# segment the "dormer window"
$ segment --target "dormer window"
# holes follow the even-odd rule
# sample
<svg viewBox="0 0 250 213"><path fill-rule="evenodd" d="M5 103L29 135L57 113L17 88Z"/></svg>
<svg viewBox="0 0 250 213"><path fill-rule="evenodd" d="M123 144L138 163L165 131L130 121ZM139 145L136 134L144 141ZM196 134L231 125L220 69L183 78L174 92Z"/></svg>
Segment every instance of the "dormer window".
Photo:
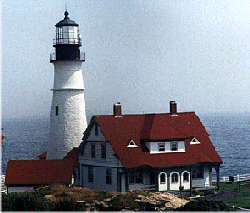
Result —
<svg viewBox="0 0 250 213"><path fill-rule="evenodd" d="M159 152L165 152L165 143L163 141L162 143L158 143L158 148Z"/></svg>
<svg viewBox="0 0 250 213"><path fill-rule="evenodd" d="M178 151L178 142L172 142L170 143L171 151Z"/></svg>
<svg viewBox="0 0 250 213"><path fill-rule="evenodd" d="M190 142L191 145L198 144L199 144L201 143L197 140L199 139L196 139L194 136Z"/></svg>
<svg viewBox="0 0 250 213"><path fill-rule="evenodd" d="M164 141L163 140L159 141L149 141L145 142L145 146L146 146L151 154L157 154L161 153L161 154L165 153L178 152L185 152L185 141L183 140L168 140Z"/></svg>
<svg viewBox="0 0 250 213"><path fill-rule="evenodd" d="M130 140L128 146L126 147L138 147L134 141L132 140L134 139Z"/></svg>

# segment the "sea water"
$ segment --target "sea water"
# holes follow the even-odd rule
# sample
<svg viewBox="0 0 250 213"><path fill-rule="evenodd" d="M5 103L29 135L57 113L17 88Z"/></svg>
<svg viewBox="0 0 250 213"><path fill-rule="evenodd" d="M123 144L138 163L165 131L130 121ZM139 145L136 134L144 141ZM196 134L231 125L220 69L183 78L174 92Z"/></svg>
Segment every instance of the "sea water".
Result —
<svg viewBox="0 0 250 213"><path fill-rule="evenodd" d="M216 150L223 160L223 164L221 165L220 170L221 177L228 176L233 176L239 174L243 174L250 173L250 113L242 113L240 114L208 115L204 116L200 116L200 118L207 131L210 135L210 139L215 147Z"/></svg>
<svg viewBox="0 0 250 213"><path fill-rule="evenodd" d="M223 160L223 163L220 168L221 177L226 176L232 176L240 174L250 173L250 115L246 114L231 114L225 115L199 115L200 119L205 127L216 150ZM49 118L26 118L24 119L6 119L2 121L3 131L6 137L2 145L2 174L5 174L7 162L12 159L38 159L38 155L47 151L49 138Z"/></svg>
<svg viewBox="0 0 250 213"><path fill-rule="evenodd" d="M4 142L2 144L2 174L5 174L8 160L23 159L25 160L30 159L39 159L37 156L47 151L49 138L49 119L43 118L25 118L21 119L3 119L2 124L3 132L5 136Z"/></svg>

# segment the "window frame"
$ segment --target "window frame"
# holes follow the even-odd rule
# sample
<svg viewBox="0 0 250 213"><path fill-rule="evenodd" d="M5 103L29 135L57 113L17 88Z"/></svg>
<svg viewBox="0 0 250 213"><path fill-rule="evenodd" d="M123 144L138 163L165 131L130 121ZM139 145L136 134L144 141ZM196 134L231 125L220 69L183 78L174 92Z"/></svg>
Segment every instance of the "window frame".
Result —
<svg viewBox="0 0 250 213"><path fill-rule="evenodd" d="M136 184L143 184L143 169L141 168L138 168L131 170L129 174L129 183Z"/></svg>
<svg viewBox="0 0 250 213"><path fill-rule="evenodd" d="M192 175L192 179L204 179L204 167L201 165L198 166L193 170Z"/></svg>
<svg viewBox="0 0 250 213"><path fill-rule="evenodd" d="M178 151L178 142L174 141L172 142L170 142L170 150L174 152L177 151Z"/></svg>
<svg viewBox="0 0 250 213"><path fill-rule="evenodd" d="M56 106L55 115L58 116L59 114L59 106Z"/></svg>
<svg viewBox="0 0 250 213"><path fill-rule="evenodd" d="M166 146L165 142L158 142L158 151L161 152L166 152Z"/></svg>
<svg viewBox="0 0 250 213"><path fill-rule="evenodd" d="M88 181L89 183L93 183L94 181L94 171L93 166L88 166Z"/></svg>
<svg viewBox="0 0 250 213"><path fill-rule="evenodd" d="M102 159L106 159L106 143L101 143L101 157Z"/></svg>
<svg viewBox="0 0 250 213"><path fill-rule="evenodd" d="M99 135L99 131L98 126L99 125L95 124L95 136L98 136Z"/></svg>
<svg viewBox="0 0 250 213"><path fill-rule="evenodd" d="M171 175L171 183L174 184L178 183L179 181L179 174L177 172L173 172Z"/></svg>
<svg viewBox="0 0 250 213"><path fill-rule="evenodd" d="M160 174L160 184L166 184L166 178L167 176L165 172L164 172ZM164 180L163 182L162 176L164 176Z"/></svg>
<svg viewBox="0 0 250 213"><path fill-rule="evenodd" d="M189 172L183 172L183 182L189 182L190 181Z"/></svg>
<svg viewBox="0 0 250 213"><path fill-rule="evenodd" d="M96 148L94 147L96 147L95 144L96 143L91 143L91 158L95 158L96 156Z"/></svg>
<svg viewBox="0 0 250 213"><path fill-rule="evenodd" d="M109 167L107 167L106 170L106 184L107 184L111 185L112 183L112 169Z"/></svg>

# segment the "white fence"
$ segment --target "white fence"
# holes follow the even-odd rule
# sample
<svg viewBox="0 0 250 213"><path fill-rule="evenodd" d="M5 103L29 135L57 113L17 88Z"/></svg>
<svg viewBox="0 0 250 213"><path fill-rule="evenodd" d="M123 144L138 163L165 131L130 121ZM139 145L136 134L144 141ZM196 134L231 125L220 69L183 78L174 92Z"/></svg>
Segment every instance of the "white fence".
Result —
<svg viewBox="0 0 250 213"><path fill-rule="evenodd" d="M250 180L250 173L246 174L240 174L233 176L222 177L220 178L220 182L239 182L246 181ZM214 181L212 182L216 182L216 178L212 180Z"/></svg>
<svg viewBox="0 0 250 213"><path fill-rule="evenodd" d="M5 175L1 175L1 192L5 192L6 194L7 190L7 187L5 185Z"/></svg>

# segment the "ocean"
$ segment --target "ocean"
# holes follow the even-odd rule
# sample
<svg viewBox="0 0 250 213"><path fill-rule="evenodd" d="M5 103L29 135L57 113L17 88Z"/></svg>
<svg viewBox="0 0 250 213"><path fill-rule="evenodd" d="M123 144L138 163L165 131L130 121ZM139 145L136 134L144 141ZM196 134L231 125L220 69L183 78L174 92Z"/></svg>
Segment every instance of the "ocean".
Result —
<svg viewBox="0 0 250 213"><path fill-rule="evenodd" d="M231 176L241 174L250 173L250 114L224 114L222 115L199 115L200 119L208 132L215 148L223 160L220 170L221 177L226 176ZM3 132L6 136L2 145L2 174L5 174L7 164L8 160L15 159L38 159L38 155L47 151L49 136L49 118L27 118L23 119L4 119L2 122Z"/></svg>

